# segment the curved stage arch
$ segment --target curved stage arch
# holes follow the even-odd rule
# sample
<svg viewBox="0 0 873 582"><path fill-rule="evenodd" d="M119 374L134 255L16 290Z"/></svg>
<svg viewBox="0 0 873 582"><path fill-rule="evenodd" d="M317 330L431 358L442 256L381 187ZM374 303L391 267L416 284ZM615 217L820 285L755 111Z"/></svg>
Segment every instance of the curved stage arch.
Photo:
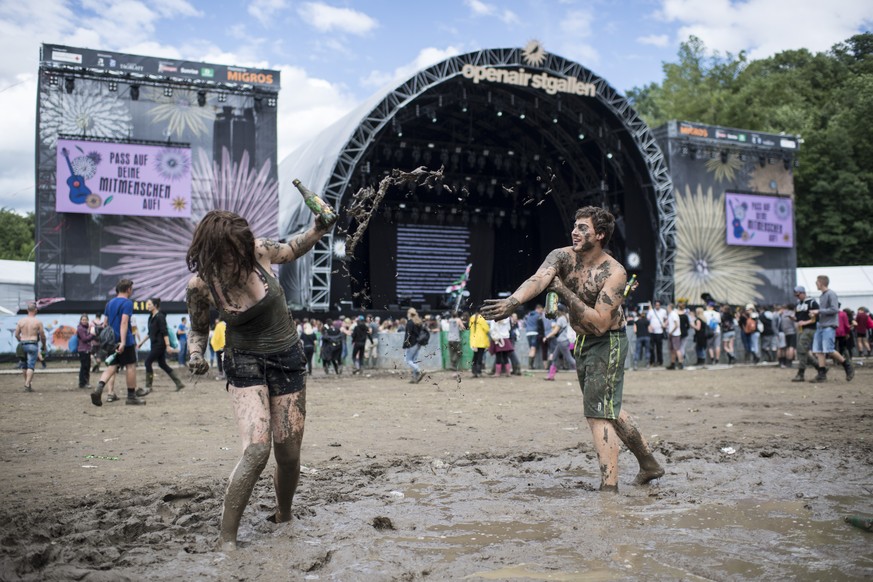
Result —
<svg viewBox="0 0 873 582"><path fill-rule="evenodd" d="M400 85L376 95L280 164L280 235L287 236L303 228L311 218L290 182L297 177L337 208L361 187L376 184L392 167L407 170L423 165L434 171L444 165L448 188L435 191L393 189L378 214L384 224L468 225L482 220L492 232L491 244L502 251L494 255L493 283L480 291L487 296L502 289L512 290L538 264L550 249L567 243L574 210L584 204L605 205L621 217L610 250L641 278L640 297L672 297L676 226L676 212L672 184L662 153L647 125L627 101L603 80L579 64L545 52L535 43L523 49L489 49L452 57L419 72ZM356 265L369 265L352 277L351 287L342 288L333 250L341 235L327 235L301 263L282 270L282 281L291 304L313 311L330 311L337 301L370 290L369 278L378 260L379 250L358 249ZM523 235L532 252L521 259L506 252ZM383 294L368 307L380 308L403 299ZM480 261L473 275L487 271ZM386 238L374 235L374 248ZM380 228L375 220L370 229Z"/></svg>

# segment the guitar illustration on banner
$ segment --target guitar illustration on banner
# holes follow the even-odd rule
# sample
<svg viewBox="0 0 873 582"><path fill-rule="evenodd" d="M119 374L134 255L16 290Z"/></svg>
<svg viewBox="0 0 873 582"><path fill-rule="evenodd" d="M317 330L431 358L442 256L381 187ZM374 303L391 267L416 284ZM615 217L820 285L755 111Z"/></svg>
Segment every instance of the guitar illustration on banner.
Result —
<svg viewBox="0 0 873 582"><path fill-rule="evenodd" d="M75 204L85 204L91 209L99 208L103 203L102 199L98 194L93 194L86 184L84 177L76 173L70 160L68 150L62 147L62 153L67 163L70 172L70 176L66 181L69 188L69 198Z"/></svg>

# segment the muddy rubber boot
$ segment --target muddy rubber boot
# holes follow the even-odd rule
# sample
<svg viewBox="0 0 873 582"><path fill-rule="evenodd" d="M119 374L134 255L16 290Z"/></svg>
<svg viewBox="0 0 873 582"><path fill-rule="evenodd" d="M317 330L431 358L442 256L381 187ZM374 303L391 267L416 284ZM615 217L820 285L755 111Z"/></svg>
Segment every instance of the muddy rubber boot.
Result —
<svg viewBox="0 0 873 582"><path fill-rule="evenodd" d="M805 368L802 368L798 369L797 374L793 377L791 381L794 382L804 382L805 380L804 376L805 374Z"/></svg>
<svg viewBox="0 0 873 582"><path fill-rule="evenodd" d="M827 382L827 368L819 368L818 373L816 377L813 381L816 383L823 383Z"/></svg>
<svg viewBox="0 0 873 582"><path fill-rule="evenodd" d="M847 358L844 362L843 366L845 370L846 376L846 380L847 382L852 380L854 376L854 370L851 361Z"/></svg>
<svg viewBox="0 0 873 582"><path fill-rule="evenodd" d="M178 376L175 370L170 372L170 377L174 383L177 391L179 391L185 387L184 383L182 381Z"/></svg>
<svg viewBox="0 0 873 582"><path fill-rule="evenodd" d="M100 381L95 389L91 392L90 397L93 405L98 406L102 406L102 394L105 384L104 382Z"/></svg>
<svg viewBox="0 0 873 582"><path fill-rule="evenodd" d="M147 372L145 375L145 388L151 389L153 385L154 376L154 372Z"/></svg>

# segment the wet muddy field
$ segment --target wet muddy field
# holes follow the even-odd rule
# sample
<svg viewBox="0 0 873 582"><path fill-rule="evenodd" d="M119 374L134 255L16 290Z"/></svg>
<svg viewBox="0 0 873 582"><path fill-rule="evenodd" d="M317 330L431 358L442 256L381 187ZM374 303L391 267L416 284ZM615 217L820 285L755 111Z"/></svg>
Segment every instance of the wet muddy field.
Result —
<svg viewBox="0 0 873 582"><path fill-rule="evenodd" d="M383 371L360 377L315 375L308 384L302 477L291 522L277 525L266 520L274 508L270 465L263 474L242 520L239 551L228 555L216 550L222 488L241 451L223 383L204 379L176 394L163 374L145 407L125 407L122 400L94 408L72 373L37 373L32 394L22 393L19 376L0 375L0 469L0 580L581 580L860 580L873 578L873 534L844 522L845 515L873 516L873 367L861 367L851 384L832 371L829 384L791 384L792 370L742 366L678 371L648 370L627 373L625 403L666 468L666 476L648 486L631 486L637 467L631 454L622 450L619 494L598 494L599 476L574 374L561 372L557 382L543 382L543 375L476 379L436 371L414 386L404 374Z"/></svg>

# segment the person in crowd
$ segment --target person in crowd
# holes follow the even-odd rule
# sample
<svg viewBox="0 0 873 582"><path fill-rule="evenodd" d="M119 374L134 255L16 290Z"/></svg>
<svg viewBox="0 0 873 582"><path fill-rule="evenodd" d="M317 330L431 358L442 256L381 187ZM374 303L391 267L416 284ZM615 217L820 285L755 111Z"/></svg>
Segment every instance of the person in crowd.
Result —
<svg viewBox="0 0 873 582"><path fill-rule="evenodd" d="M323 328L321 348L321 358L325 374L327 376L332 365L335 374L341 375L343 371L342 358L342 347L345 342L346 337L341 328L335 325L335 321L327 320Z"/></svg>
<svg viewBox="0 0 873 582"><path fill-rule="evenodd" d="M721 320L722 342L722 348L728 359L728 365L732 365L736 361L735 350L735 340L738 326L735 313L730 305L723 305L720 316Z"/></svg>
<svg viewBox="0 0 873 582"><path fill-rule="evenodd" d="M780 347L778 353L780 368L789 368L794 360L797 342L796 331L796 324L793 310L787 305L782 305L779 309L778 323Z"/></svg>
<svg viewBox="0 0 873 582"><path fill-rule="evenodd" d="M869 336L871 329L873 329L873 320L870 316L867 308L862 306L858 308L855 318L855 325L857 340L857 347L860 357L869 357L871 354L871 346Z"/></svg>
<svg viewBox="0 0 873 582"><path fill-rule="evenodd" d="M447 331L447 345L450 363L450 368L454 371L459 371L462 355L461 332L465 330L465 324L456 311L450 314L446 321Z"/></svg>
<svg viewBox="0 0 873 582"><path fill-rule="evenodd" d="M794 315L797 332L797 354L798 370L792 382L805 382L805 371L808 366L817 368L818 364L811 352L815 332L816 314L819 308L819 304L815 299L808 297L805 288L801 286L795 286L794 292L797 302L795 306Z"/></svg>
<svg viewBox="0 0 873 582"><path fill-rule="evenodd" d="M570 325L568 309L566 305L559 303L557 307L557 316L551 329L549 334L545 337L545 341L551 342L552 347L550 351L550 364L548 374L545 380L554 382L558 368L558 360L559 358L566 364L569 369L574 370L576 363L569 346L570 342L568 335Z"/></svg>
<svg viewBox="0 0 873 582"><path fill-rule="evenodd" d="M674 308L673 304L669 303L666 310L667 314L667 322L665 328L665 333L668 339L669 343L670 365L666 368L670 370L678 369L682 370L684 356L681 352L681 321L678 310Z"/></svg>
<svg viewBox="0 0 873 582"><path fill-rule="evenodd" d="M704 324L706 327L705 338L706 336L706 353L709 364L719 364L722 339L721 341L721 315L719 311L715 309L715 302L709 301L704 312Z"/></svg>
<svg viewBox="0 0 873 582"><path fill-rule="evenodd" d="M835 334L835 349L846 358L852 358L855 343L854 340L854 331L853 327L854 317L854 312L850 309L846 308L838 311L838 323Z"/></svg>
<svg viewBox="0 0 873 582"><path fill-rule="evenodd" d="M508 353L514 349L510 336L510 316L497 321L489 321L489 333L492 347L494 351L495 361L495 371L492 375L500 376L505 370L506 376L510 376L510 367Z"/></svg>
<svg viewBox="0 0 873 582"><path fill-rule="evenodd" d="M778 348L778 322L774 313L769 306L765 306L759 313L759 320L761 324L761 329L760 342L762 355L765 361L770 362L775 361Z"/></svg>
<svg viewBox="0 0 873 582"><path fill-rule="evenodd" d="M695 308L694 320L691 323L696 356L696 366L706 365L707 334L708 326L705 320L704 308L699 306Z"/></svg>
<svg viewBox="0 0 873 582"><path fill-rule="evenodd" d="M146 308L150 313L148 321L148 333L147 338L150 342L150 351L145 362L145 387L137 390L136 395L142 397L147 396L153 389L154 376L153 365L156 361L159 367L170 377L178 391L184 388L184 384L175 372L166 362L166 354L174 352L169 340L169 333L165 314L160 311L161 300L157 297L146 300ZM145 341L145 338L136 347L141 348Z"/></svg>
<svg viewBox="0 0 873 582"><path fill-rule="evenodd" d="M80 318L76 333L77 345L77 354L80 365L78 379L78 387L81 389L91 389L90 383L91 361L91 354L94 342L97 338L96 334L87 314L82 314Z"/></svg>
<svg viewBox="0 0 873 582"><path fill-rule="evenodd" d="M312 375L312 361L314 356L317 337L315 332L310 322L306 321L302 326L302 332L300 336L306 360L307 375Z"/></svg>
<svg viewBox="0 0 873 582"><path fill-rule="evenodd" d="M535 369L536 358L537 352L543 344L542 339L545 336L543 322L543 306L539 304L524 317L523 321L528 348L528 368L532 370Z"/></svg>
<svg viewBox="0 0 873 582"><path fill-rule="evenodd" d="M480 377L484 369L484 356L490 345L490 326L477 309L469 319L469 327L470 331L469 338L470 347L473 352L473 359L471 367L471 371L474 378Z"/></svg>
<svg viewBox="0 0 873 582"><path fill-rule="evenodd" d="M105 361L107 367L102 374L97 386L90 394L92 404L96 406L102 406L102 394L107 381L123 367L125 371L127 391L126 405L145 405L146 401L136 395L136 363L137 363L135 334L132 325L133 303L130 298L133 292L133 280L122 278L116 286L116 297L108 302L104 311L108 326L112 328L116 342L115 355L110 364L109 357Z"/></svg>
<svg viewBox="0 0 873 582"><path fill-rule="evenodd" d="M175 332L177 336L178 346L178 362L180 366L184 366L187 360L187 334L188 327L187 322L187 318L183 316L180 323Z"/></svg>
<svg viewBox="0 0 873 582"><path fill-rule="evenodd" d="M352 330L351 338L353 349L352 355L353 365L352 375L363 373L364 366L365 350L367 342L370 338L370 328L366 323L366 319L363 315L359 315Z"/></svg>
<svg viewBox="0 0 873 582"><path fill-rule="evenodd" d="M495 320L501 319L548 288L556 292L570 311L569 322L578 334L575 345L576 369L583 395L584 413L590 427L600 470L602 491L618 492L618 459L621 441L625 444L638 460L641 469L633 483L642 485L662 476L665 472L653 455L643 436L622 405L624 369L623 364L627 350L627 339L624 331L625 319L622 310L626 280L625 269L603 249L608 243L615 225L614 217L604 208L589 206L576 211L572 233L572 246L553 250L539 269L508 298L487 300L482 316Z"/></svg>
<svg viewBox="0 0 873 582"><path fill-rule="evenodd" d="M272 444L276 463L273 477L277 508L270 520L277 523L289 521L300 472L300 452L304 428L305 413L306 359L280 283L273 275L270 265L290 263L305 255L332 227L335 221L318 217L310 228L284 243L255 238L246 220L233 212L214 210L207 213L197 225L186 259L189 270L194 273L188 285L187 302L191 323L189 334L189 367L194 374L205 374L209 368L203 357L206 350L210 306L217 308L226 328L224 367L226 386L239 430L243 454L230 476L222 507L220 542L224 551L235 550L241 517L254 487L269 459Z"/></svg>
<svg viewBox="0 0 873 582"><path fill-rule="evenodd" d="M23 370L24 380L24 392L33 392L32 382L40 352L39 347L41 343L43 353L47 348L47 335L43 323L36 317L38 310L36 302L29 302L27 306L27 315L18 321L14 332L14 336L23 351L25 359L25 366Z"/></svg>
<svg viewBox="0 0 873 582"><path fill-rule="evenodd" d="M423 376L420 366L417 359L421 346L419 342L420 335L423 330L427 332L423 322L418 313L414 308L407 309L407 320L404 338L402 346L405 351L405 362L412 371L412 377L409 383L416 383L420 382Z"/></svg>
<svg viewBox="0 0 873 582"><path fill-rule="evenodd" d="M651 365L650 360L651 341L649 317L649 305L643 305L640 315L636 318L634 323L636 334L635 369L637 365L644 366L648 369Z"/></svg>
<svg viewBox="0 0 873 582"><path fill-rule="evenodd" d="M668 339L667 329L667 312L661 305L661 301L655 300L652 308L648 312L651 347L650 365L659 366L663 365L663 352L665 339ZM673 359L671 352L671 360Z"/></svg>
<svg viewBox="0 0 873 582"><path fill-rule="evenodd" d="M226 344L226 323L223 319L216 320L209 342L210 346L215 356L217 371L216 380L222 381L226 380L224 368L224 355Z"/></svg>
<svg viewBox="0 0 873 582"><path fill-rule="evenodd" d="M829 286L829 278L824 275L819 275L816 280L816 285L821 294L818 300L819 308L811 313L817 317L816 329L813 339L812 352L817 360L817 371L816 382L827 382L826 356L830 355L834 362L840 364L844 369L847 381L851 381L854 376L854 370L850 358L846 358L835 349L835 333L838 322L839 304L837 294Z"/></svg>
<svg viewBox="0 0 873 582"><path fill-rule="evenodd" d="M381 331L379 317L374 317L367 314L367 323L370 333L365 348L365 355L367 367L374 369L377 367L379 355L379 335Z"/></svg>

